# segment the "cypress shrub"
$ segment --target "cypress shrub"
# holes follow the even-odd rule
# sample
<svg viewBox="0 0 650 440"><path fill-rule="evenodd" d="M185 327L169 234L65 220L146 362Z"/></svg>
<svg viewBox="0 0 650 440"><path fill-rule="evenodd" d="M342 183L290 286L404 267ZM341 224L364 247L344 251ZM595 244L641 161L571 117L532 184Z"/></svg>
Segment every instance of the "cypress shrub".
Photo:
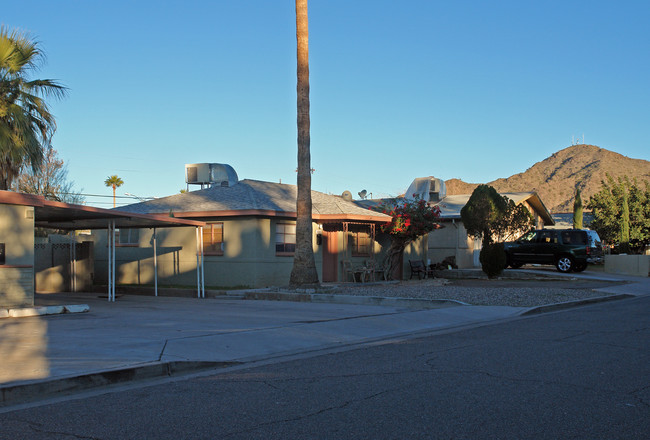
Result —
<svg viewBox="0 0 650 440"><path fill-rule="evenodd" d="M573 210L573 229L583 229L583 206L580 191L579 187L576 191L576 193Z"/></svg>
<svg viewBox="0 0 650 440"><path fill-rule="evenodd" d="M492 243L482 248L479 258L483 270L489 278L495 278L507 267L506 255L503 243Z"/></svg>

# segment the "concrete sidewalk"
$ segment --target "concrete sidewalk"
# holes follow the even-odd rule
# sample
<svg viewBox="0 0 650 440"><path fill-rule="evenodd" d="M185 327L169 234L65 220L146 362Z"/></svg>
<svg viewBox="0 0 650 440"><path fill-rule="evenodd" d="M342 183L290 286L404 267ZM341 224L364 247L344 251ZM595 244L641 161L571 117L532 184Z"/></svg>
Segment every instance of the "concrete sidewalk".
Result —
<svg viewBox="0 0 650 440"><path fill-rule="evenodd" d="M12 386L89 374L108 370L132 368L155 363L181 361L244 362L383 339L389 337L468 325L517 316L523 309L510 307L460 306L423 310L396 307L306 303L275 301L254 301L160 297L125 295L112 304L92 294L39 295L38 304L89 304L91 310L86 313L41 316L0 320L0 387Z"/></svg>
<svg viewBox="0 0 650 440"><path fill-rule="evenodd" d="M0 406L64 391L71 391L136 378L158 377L184 369L217 367L224 364L249 362L302 353L338 348L396 337L475 325L510 318L531 312L530 308L494 306L471 306L442 301L429 307L388 301L382 306L361 304L273 301L214 298L205 299L122 295L113 304L93 293L37 295L36 305L89 304L90 312L0 319ZM630 283L602 289L606 293L640 295L650 293L650 279L633 279L629 277L607 276L609 280L626 281ZM606 278L601 274L567 275L582 278ZM546 306L550 310L565 308L565 304Z"/></svg>

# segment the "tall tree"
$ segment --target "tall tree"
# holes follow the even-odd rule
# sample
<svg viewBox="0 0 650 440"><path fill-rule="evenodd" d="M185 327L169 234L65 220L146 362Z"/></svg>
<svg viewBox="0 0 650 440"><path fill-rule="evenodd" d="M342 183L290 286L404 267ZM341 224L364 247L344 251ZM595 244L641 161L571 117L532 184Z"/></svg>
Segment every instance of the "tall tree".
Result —
<svg viewBox="0 0 650 440"><path fill-rule="evenodd" d="M79 204L83 202L84 198L80 193L73 190L74 182L67 179L67 168L63 160L60 159L56 150L49 144L45 150L43 159L39 167L35 172L30 166L22 170L18 178L18 190L26 193L42 195L48 200L52 200Z"/></svg>
<svg viewBox="0 0 650 440"><path fill-rule="evenodd" d="M627 177L615 179L607 175L600 190L590 198L587 207L592 210L593 220L590 225L607 244L614 245L618 243L622 245L625 241L621 235L624 229L628 231L627 235L629 244L623 252L639 252L643 250L644 244L650 242L650 183L646 181L639 183L634 178L631 182ZM624 228L624 218L627 219L628 226ZM623 209L627 203L627 210Z"/></svg>
<svg viewBox="0 0 650 440"><path fill-rule="evenodd" d="M622 206L621 210L622 212L620 230L620 251L625 253L629 252L630 232L630 214L627 191L623 192Z"/></svg>
<svg viewBox="0 0 650 440"><path fill-rule="evenodd" d="M576 190L576 194L573 209L573 229L583 229L583 204L581 198L580 190L578 187Z"/></svg>
<svg viewBox="0 0 650 440"><path fill-rule="evenodd" d="M116 206L116 188L121 186L124 184L123 180L116 175L112 175L107 178L104 182L107 187L112 187L113 193L113 201L114 209Z"/></svg>
<svg viewBox="0 0 650 440"><path fill-rule="evenodd" d="M297 122L298 140L297 205L296 236L296 246L292 271L290 278L290 285L297 286L318 285L319 281L314 258L313 247L311 183L310 142L310 115L309 82L308 29L308 0L295 0L296 16L297 60Z"/></svg>
<svg viewBox="0 0 650 440"><path fill-rule="evenodd" d="M16 30L9 31L4 25L0 30L0 189L7 190L25 165L32 167L33 171L37 170L43 158L45 147L49 142L56 128L55 120L43 98L47 97L61 98L66 94L66 88L51 79L28 79L30 73L38 69L45 58L36 41L31 40L29 36Z"/></svg>

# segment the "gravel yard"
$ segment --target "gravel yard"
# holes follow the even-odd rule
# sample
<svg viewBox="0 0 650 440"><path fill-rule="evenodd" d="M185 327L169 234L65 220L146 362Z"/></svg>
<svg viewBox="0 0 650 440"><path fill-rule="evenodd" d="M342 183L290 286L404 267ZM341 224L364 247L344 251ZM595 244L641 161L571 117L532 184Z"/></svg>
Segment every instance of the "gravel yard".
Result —
<svg viewBox="0 0 650 440"><path fill-rule="evenodd" d="M432 299L446 299L455 300L474 305L489 305L521 307L529 307L584 299L609 295L592 289L613 285L609 282L601 282L570 280L565 281L515 280L451 280L436 278L437 279L414 280L397 282L359 283L348 283L339 285L333 293L348 295Z"/></svg>

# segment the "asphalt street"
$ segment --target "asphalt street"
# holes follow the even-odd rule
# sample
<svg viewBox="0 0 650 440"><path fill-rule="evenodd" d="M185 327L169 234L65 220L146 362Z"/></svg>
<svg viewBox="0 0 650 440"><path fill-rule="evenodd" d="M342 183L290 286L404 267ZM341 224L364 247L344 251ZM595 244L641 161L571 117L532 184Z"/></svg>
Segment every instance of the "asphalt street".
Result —
<svg viewBox="0 0 650 440"><path fill-rule="evenodd" d="M328 353L254 367L234 367L212 375L165 382L154 385L134 384L116 391L66 398L54 403L0 413L0 439L370 439L512 439L516 438L551 439L647 439L650 431L650 297L646 296L521 318L460 331L443 331L423 337L377 342L355 349Z"/></svg>

